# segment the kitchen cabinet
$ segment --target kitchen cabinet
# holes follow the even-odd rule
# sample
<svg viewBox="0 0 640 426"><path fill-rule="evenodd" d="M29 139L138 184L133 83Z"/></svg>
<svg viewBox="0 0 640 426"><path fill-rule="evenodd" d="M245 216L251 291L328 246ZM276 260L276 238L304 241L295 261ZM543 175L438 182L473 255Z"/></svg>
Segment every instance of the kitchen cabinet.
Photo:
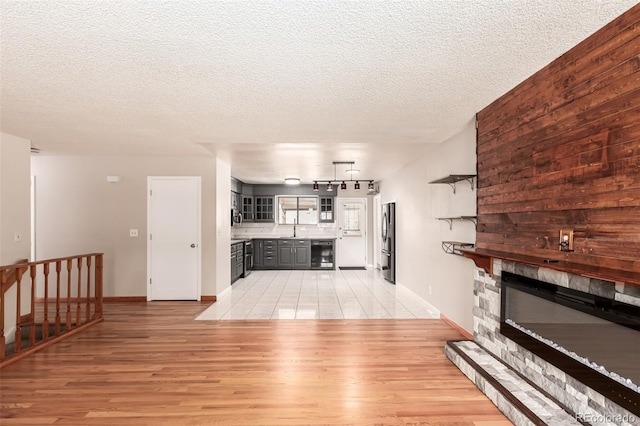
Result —
<svg viewBox="0 0 640 426"><path fill-rule="evenodd" d="M254 256L254 269L261 269L263 268L264 246L264 241L262 240L253 240Z"/></svg>
<svg viewBox="0 0 640 426"><path fill-rule="evenodd" d="M334 223L334 197L319 197L319 223Z"/></svg>
<svg viewBox="0 0 640 426"><path fill-rule="evenodd" d="M254 197L251 195L242 194L241 199L241 210L242 218L244 222L249 222L254 221L254 214L255 216L254 207Z"/></svg>
<svg viewBox="0 0 640 426"><path fill-rule="evenodd" d="M310 264L310 241L294 240L294 269L309 269L311 265Z"/></svg>
<svg viewBox="0 0 640 426"><path fill-rule="evenodd" d="M253 239L254 253L254 269L277 269L278 265L277 258L277 240L273 239Z"/></svg>
<svg viewBox="0 0 640 426"><path fill-rule="evenodd" d="M304 240L294 239L282 239L277 242L278 254L278 268L283 269L310 269L310 241L305 239Z"/></svg>
<svg viewBox="0 0 640 426"><path fill-rule="evenodd" d="M255 208L254 222L274 222L274 212L275 196L254 196Z"/></svg>
<svg viewBox="0 0 640 426"><path fill-rule="evenodd" d="M293 250L293 240L280 240L277 245L278 255L278 267L284 269L293 268L294 259Z"/></svg>
<svg viewBox="0 0 640 426"><path fill-rule="evenodd" d="M243 273L244 267L244 258L243 243L241 242L239 243L235 243L231 245L231 281L232 285Z"/></svg>
<svg viewBox="0 0 640 426"><path fill-rule="evenodd" d="M264 242L263 254L264 252L263 264L265 268L277 268L277 243L275 239L265 239Z"/></svg>

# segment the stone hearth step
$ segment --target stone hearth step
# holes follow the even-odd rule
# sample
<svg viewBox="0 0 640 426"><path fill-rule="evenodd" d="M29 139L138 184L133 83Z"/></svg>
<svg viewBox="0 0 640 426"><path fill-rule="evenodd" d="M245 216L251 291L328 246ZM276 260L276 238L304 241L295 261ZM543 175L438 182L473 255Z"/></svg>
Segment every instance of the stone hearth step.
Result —
<svg viewBox="0 0 640 426"><path fill-rule="evenodd" d="M445 347L445 352L448 357L512 422L517 425L548 425L552 426L579 425L583 424L568 413L555 401L550 398L533 385L473 341L448 341Z"/></svg>

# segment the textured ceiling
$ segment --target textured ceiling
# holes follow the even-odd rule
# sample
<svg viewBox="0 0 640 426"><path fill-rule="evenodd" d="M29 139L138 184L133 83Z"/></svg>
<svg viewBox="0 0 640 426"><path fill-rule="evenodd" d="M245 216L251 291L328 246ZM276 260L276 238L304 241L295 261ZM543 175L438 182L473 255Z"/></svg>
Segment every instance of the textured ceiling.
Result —
<svg viewBox="0 0 640 426"><path fill-rule="evenodd" d="M0 130L29 139L46 154L218 155L231 161L233 175L249 182L278 182L286 175L298 175L305 181L333 177L332 160L354 161L364 177L382 179L429 150L429 144L440 142L459 131L479 110L635 4L627 0L546 0L298 1L23 1L0 1L1 75Z"/></svg>

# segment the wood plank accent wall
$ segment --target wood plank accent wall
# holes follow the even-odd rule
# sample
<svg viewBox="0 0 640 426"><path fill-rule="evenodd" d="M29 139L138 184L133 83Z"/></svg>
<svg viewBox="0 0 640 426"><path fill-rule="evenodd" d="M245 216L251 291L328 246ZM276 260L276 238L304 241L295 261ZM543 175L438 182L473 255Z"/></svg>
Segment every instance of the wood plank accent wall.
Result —
<svg viewBox="0 0 640 426"><path fill-rule="evenodd" d="M640 5L637 5L560 57L478 113L478 210L477 247L486 249L555 259L640 273ZM574 253L559 252L559 233L562 228L575 230Z"/></svg>

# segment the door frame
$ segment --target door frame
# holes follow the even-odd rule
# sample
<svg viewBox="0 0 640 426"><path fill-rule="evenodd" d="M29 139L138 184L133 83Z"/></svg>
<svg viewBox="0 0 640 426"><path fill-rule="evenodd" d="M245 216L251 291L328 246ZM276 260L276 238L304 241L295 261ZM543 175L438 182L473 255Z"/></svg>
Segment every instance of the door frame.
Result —
<svg viewBox="0 0 640 426"><path fill-rule="evenodd" d="M147 176L147 187L146 191L147 203L147 231L146 235L147 253L147 278L146 282L147 292L147 301L152 301L153 299L151 280L152 276L152 266L151 237L151 227L152 199L151 192L152 182L156 181L171 180L178 180L193 181L197 183L197 190L198 194L197 201L197 240L196 244L197 256L196 287L197 302L201 300L202 284L201 269L202 271L201 258L202 252L201 248L202 232L201 218L202 214L202 195L201 190L202 186L201 181L201 176Z"/></svg>
<svg viewBox="0 0 640 426"><path fill-rule="evenodd" d="M334 252L336 269L341 266L338 261L340 259L339 254L341 237L340 232L342 220L342 203L352 201L362 201L364 208L363 216L364 222L364 265L365 267L369 265L368 260L368 240L369 236L368 227L368 198L364 197L336 197L335 201L336 213L337 242L336 253ZM348 267L352 265L344 265Z"/></svg>
<svg viewBox="0 0 640 426"><path fill-rule="evenodd" d="M381 271L381 263L382 265L381 256L381 240L379 230L381 230L381 209L382 207L380 194L376 194L373 198L373 224L372 228L373 248L373 268Z"/></svg>

